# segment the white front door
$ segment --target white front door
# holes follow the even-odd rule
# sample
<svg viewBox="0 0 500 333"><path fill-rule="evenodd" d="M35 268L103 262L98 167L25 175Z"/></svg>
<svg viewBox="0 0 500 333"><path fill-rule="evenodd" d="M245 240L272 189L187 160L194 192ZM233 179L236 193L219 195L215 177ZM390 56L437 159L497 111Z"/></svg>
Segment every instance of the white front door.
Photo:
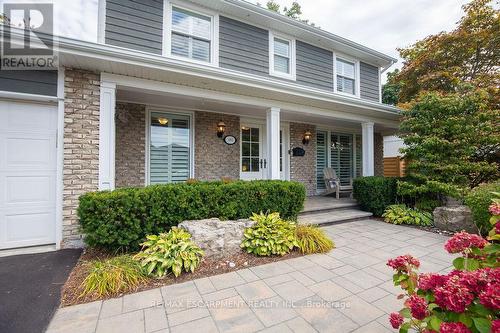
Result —
<svg viewBox="0 0 500 333"><path fill-rule="evenodd" d="M264 125L247 123L241 126L240 133L241 142L240 165L240 179L247 180L264 179L266 175L267 159L266 161L265 143L266 137Z"/></svg>
<svg viewBox="0 0 500 333"><path fill-rule="evenodd" d="M267 157L266 134L266 127L264 124L246 122L242 124L240 131L241 144L240 157L240 179L246 180L267 179L267 168L268 164ZM280 129L280 177L283 181L289 179L289 133L288 126L282 125Z"/></svg>
<svg viewBox="0 0 500 333"><path fill-rule="evenodd" d="M57 107L41 104L0 101L0 249L49 244L55 243L56 153L57 118Z"/></svg>

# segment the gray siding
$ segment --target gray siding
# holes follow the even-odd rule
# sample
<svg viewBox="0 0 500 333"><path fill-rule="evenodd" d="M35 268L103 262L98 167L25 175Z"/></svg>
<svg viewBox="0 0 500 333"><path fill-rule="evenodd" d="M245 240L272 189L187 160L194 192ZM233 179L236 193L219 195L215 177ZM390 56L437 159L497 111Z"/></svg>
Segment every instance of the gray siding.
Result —
<svg viewBox="0 0 500 333"><path fill-rule="evenodd" d="M260 28L237 21L226 17L220 16L219 21L219 67L260 75L269 75L269 42L268 31Z"/></svg>
<svg viewBox="0 0 500 333"><path fill-rule="evenodd" d="M361 62L360 63L360 97L363 99L371 100L375 101L379 101L379 71L377 67Z"/></svg>
<svg viewBox="0 0 500 333"><path fill-rule="evenodd" d="M331 92L333 91L333 52L299 41L296 41L296 79L297 83L321 89L327 90Z"/></svg>
<svg viewBox="0 0 500 333"><path fill-rule="evenodd" d="M24 70L16 71L2 70L0 73L0 90L4 91L42 95L57 96L57 71L48 71L44 70L38 71Z"/></svg>
<svg viewBox="0 0 500 333"><path fill-rule="evenodd" d="M105 37L105 43L117 46L158 54L162 53L163 6L163 0L106 0Z"/></svg>

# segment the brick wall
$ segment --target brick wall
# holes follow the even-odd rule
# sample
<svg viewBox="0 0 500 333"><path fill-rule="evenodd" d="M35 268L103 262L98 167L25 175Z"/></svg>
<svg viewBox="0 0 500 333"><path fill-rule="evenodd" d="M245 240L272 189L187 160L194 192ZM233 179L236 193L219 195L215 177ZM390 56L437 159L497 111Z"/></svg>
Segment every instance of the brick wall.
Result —
<svg viewBox="0 0 500 333"><path fill-rule="evenodd" d="M292 148L297 147L302 147L305 151L305 155L301 157L290 156L290 179L296 181L303 183L306 186L307 196L315 195L316 189L316 127L312 125L297 123L290 123L290 144ZM307 145L303 145L302 141L305 131L310 131L312 134L311 142Z"/></svg>
<svg viewBox="0 0 500 333"><path fill-rule="evenodd" d="M377 176L383 176L384 172L383 161L383 136L379 133L375 133L374 136L374 174Z"/></svg>
<svg viewBox="0 0 500 333"><path fill-rule="evenodd" d="M99 74L87 71L67 68L65 74L64 91L65 95L64 130L63 213L63 225L62 230L63 236L62 247L73 247L82 245L82 238L79 231L79 225L76 213L78 205L78 198L81 194L98 189L99 124L100 84L100 78Z"/></svg>
<svg viewBox="0 0 500 333"><path fill-rule="evenodd" d="M115 185L117 188L122 187L137 187L144 186L145 182L145 134L146 129L145 120L145 105L126 103L116 103L116 132Z"/></svg>
<svg viewBox="0 0 500 333"><path fill-rule="evenodd" d="M206 112L195 112L195 178L202 180L220 180L221 177L227 177L235 179L239 179L240 161L240 120L238 116ZM222 121L226 124L225 135L232 135L236 137L238 141L233 145L226 145L222 139L217 137L216 132L217 123Z"/></svg>

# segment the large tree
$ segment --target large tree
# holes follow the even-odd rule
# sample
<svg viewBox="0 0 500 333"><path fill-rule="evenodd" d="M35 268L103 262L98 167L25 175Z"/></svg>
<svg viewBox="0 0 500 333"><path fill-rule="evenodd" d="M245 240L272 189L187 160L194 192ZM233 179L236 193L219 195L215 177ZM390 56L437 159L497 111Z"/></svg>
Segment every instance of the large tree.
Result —
<svg viewBox="0 0 500 333"><path fill-rule="evenodd" d="M407 48L398 49L404 61L402 71L396 76L396 81L400 83L399 102L407 102L415 98L421 91L435 91L447 93L456 92L464 82L487 91L490 107L498 109L500 101L500 11L494 7L491 0L474 0L463 7L465 14L460 20L457 27L452 31L429 36Z"/></svg>
<svg viewBox="0 0 500 333"><path fill-rule="evenodd" d="M406 146L403 151L409 162L407 168L409 175L409 181L400 183L400 194L408 195L419 198L443 194L455 196L466 190L499 177L499 166L498 161L486 158L499 147L500 140L500 133L498 123L500 112L489 108L487 101L487 92L483 89L477 89L470 86L457 87L457 92L445 94L436 92L425 92L406 105L402 113L403 118L400 127L400 135L403 139Z"/></svg>

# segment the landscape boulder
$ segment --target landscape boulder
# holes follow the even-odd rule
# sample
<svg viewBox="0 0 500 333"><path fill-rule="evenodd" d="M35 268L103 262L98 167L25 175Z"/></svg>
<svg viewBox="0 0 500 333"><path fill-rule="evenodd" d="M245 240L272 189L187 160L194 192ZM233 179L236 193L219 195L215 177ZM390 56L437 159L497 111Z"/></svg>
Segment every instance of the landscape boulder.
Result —
<svg viewBox="0 0 500 333"><path fill-rule="evenodd" d="M210 219L184 221L178 225L179 227L184 229L190 233L192 237L192 241L205 251L206 257L219 258L240 252L240 246L245 228L251 227L255 222L247 219L222 221L217 218L212 218Z"/></svg>
<svg viewBox="0 0 500 333"><path fill-rule="evenodd" d="M470 233L478 233L478 230L473 221L471 210L467 206L459 205L454 206L449 206L437 207L433 212L434 223L437 228L448 231L453 232L458 232L464 230Z"/></svg>

